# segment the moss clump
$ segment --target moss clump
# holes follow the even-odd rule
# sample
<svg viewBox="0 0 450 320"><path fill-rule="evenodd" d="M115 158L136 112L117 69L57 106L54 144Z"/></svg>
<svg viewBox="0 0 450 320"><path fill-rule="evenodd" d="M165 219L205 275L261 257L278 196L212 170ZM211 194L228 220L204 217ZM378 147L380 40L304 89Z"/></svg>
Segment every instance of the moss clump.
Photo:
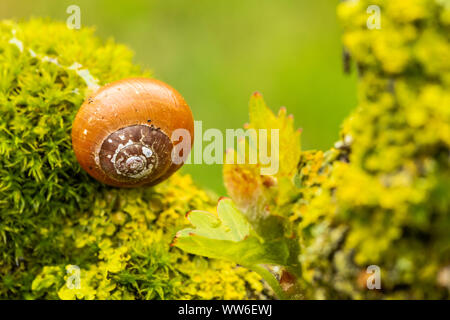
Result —
<svg viewBox="0 0 450 320"><path fill-rule="evenodd" d="M148 188L132 190L109 189L104 191L101 197L97 196L92 210L79 214L75 223L69 218L64 221L62 229L55 242L66 244L62 251L71 253L70 257L60 260L57 266L53 265L46 266L32 283L32 294L39 298L86 299L184 299L196 298L205 299L241 299L246 297L247 286L257 292L263 289L258 277L244 269L235 267L233 264L199 258L194 259L174 248L170 249L169 244L177 228L182 227L186 221L183 217L185 212L195 207L211 208L213 204L207 195L193 186L189 176L174 175L169 182L152 189ZM65 285L69 275L65 270L71 263L81 267L82 285L80 289L70 289Z"/></svg>
<svg viewBox="0 0 450 320"><path fill-rule="evenodd" d="M328 152L306 152L302 155L297 180L301 186L302 198L297 204L293 219L297 219L302 253L300 257L303 274L301 281L305 296L312 298L449 298L450 282L442 275L449 272L450 264L450 129L450 26L449 21L450 7L442 1L350 1L339 4L338 13L344 25L344 43L357 65L360 75L358 92L359 104L357 110L344 122L340 142ZM366 8L374 3L381 8L381 30L368 30ZM368 290L366 284L368 265L378 265L381 269L381 290Z"/></svg>
<svg viewBox="0 0 450 320"><path fill-rule="evenodd" d="M238 267L232 264L191 257L175 248L169 250L169 244L176 229L184 224L184 214L194 208L211 208L211 200L205 193L194 186L189 177L177 175L156 188L144 188L136 190L119 190L102 185L89 177L79 167L71 147L70 134L72 121L89 88L86 83L95 83L94 78L101 85L120 78L147 74L131 63L132 53L126 48L111 41L103 42L94 37L92 29L70 30L63 24L44 20L33 20L19 24L8 21L0 23L0 284L0 298L62 298L107 299L246 298L248 289L257 294L262 288L258 277L243 269L224 278ZM81 289L69 290L66 286L66 268L70 264L81 268ZM210 275L206 282L200 281L200 277L205 271Z"/></svg>

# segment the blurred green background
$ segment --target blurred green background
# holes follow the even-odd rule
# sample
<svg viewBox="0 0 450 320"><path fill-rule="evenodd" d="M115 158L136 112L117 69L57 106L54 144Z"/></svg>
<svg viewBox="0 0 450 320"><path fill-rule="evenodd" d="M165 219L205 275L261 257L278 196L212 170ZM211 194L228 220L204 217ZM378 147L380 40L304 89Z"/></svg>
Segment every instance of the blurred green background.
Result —
<svg viewBox="0 0 450 320"><path fill-rule="evenodd" d="M152 71L154 76L170 84L184 96L193 111L195 119L203 121L203 130L210 128L239 128L248 121L247 104L252 91L260 91L271 108L276 112L280 106L285 106L295 117L296 126L303 128L302 139L303 149L327 149L337 140L340 123L356 104L356 77L343 74L341 56L342 47L340 41L341 31L335 15L338 0L231 0L225 1L215 0L68 0L0 0L0 19L27 19L31 17L49 17L65 22L69 15L65 12L68 6L74 4L81 8L81 26L95 26L99 36L127 44L135 53L135 62ZM183 166L183 171L191 173L198 184L215 191L220 195L225 195L221 173L221 165L191 165Z"/></svg>

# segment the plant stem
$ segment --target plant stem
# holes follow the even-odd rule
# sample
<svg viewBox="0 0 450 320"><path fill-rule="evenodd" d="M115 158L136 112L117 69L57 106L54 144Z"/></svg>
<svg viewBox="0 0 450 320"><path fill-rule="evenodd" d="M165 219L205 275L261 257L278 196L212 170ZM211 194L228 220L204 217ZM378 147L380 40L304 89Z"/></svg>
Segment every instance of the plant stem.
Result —
<svg viewBox="0 0 450 320"><path fill-rule="evenodd" d="M251 265L253 266L248 266L248 268L257 273L266 281L275 293L279 300L288 300L287 296L283 290L275 276L269 271L267 269L260 265Z"/></svg>

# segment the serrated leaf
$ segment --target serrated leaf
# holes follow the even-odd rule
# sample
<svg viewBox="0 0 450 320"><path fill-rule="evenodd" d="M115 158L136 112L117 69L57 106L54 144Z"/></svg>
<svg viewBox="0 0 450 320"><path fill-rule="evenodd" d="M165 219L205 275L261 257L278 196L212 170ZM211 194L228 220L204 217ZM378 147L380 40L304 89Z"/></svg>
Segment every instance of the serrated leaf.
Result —
<svg viewBox="0 0 450 320"><path fill-rule="evenodd" d="M279 129L279 172L275 175L280 176L286 176L291 177L295 174L301 151L300 138L300 131L294 128L294 121L292 115L287 115L287 111L284 107L279 110L278 116L275 116L271 110L269 109L260 93L256 92L252 96L249 103L249 115L250 119L249 128L270 130L275 129ZM270 147L270 135L268 135L268 143Z"/></svg>
<svg viewBox="0 0 450 320"><path fill-rule="evenodd" d="M246 214L248 210L258 210L266 205L278 208L291 201L295 196L295 186L293 181L301 154L300 141L300 131L294 129L293 116L287 116L285 108L281 108L277 116L268 108L260 93L253 93L249 103L250 122L246 128L256 130L258 142L256 150L258 162L254 164L250 164L248 151L253 146L243 139L238 143L245 144L244 148L238 144L238 150L246 150L245 155L233 150L227 150L227 159L234 159L233 163L226 161L223 168L224 181L228 194ZM271 151L272 159L278 162L278 170L270 175L263 174L262 168L270 167L270 164L261 163L261 152L260 148L261 130L267 130L267 149ZM278 130L277 141L272 141L271 130ZM239 157L245 157L243 163L236 162Z"/></svg>
<svg viewBox="0 0 450 320"><path fill-rule="evenodd" d="M284 265L288 259L289 253L287 244L281 239L274 241L264 241L260 236L256 234L244 215L239 211L231 199L223 198L219 201L217 209L217 215L208 212L200 211L193 211L189 213L187 217L194 227L185 229L178 232L172 244L173 245L187 252L211 258L218 258L232 261L242 265L249 266L265 263Z"/></svg>
<svg viewBox="0 0 450 320"><path fill-rule="evenodd" d="M194 229L185 229L186 232L201 236L208 237L212 239L221 240L240 241L245 239L250 234L250 226L246 219L239 213L230 199L226 199L219 201L217 211L221 215L218 217L214 214L207 212L196 210L189 212L187 217L192 224L197 228Z"/></svg>
<svg viewBox="0 0 450 320"><path fill-rule="evenodd" d="M253 128L258 129L265 129L273 127L273 125L277 123L277 119L273 113L268 107L265 102L262 96L259 92L255 92L250 99L249 106L249 110L250 124Z"/></svg>

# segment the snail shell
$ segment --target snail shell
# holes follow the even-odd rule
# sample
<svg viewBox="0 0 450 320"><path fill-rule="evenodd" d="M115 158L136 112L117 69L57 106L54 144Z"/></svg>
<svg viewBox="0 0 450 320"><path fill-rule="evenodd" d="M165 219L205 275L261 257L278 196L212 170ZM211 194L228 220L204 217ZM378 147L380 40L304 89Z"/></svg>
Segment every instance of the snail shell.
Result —
<svg viewBox="0 0 450 320"><path fill-rule="evenodd" d="M83 169L100 182L113 186L122 187L134 187L157 184L175 172L183 163L172 161L172 151L175 145L182 140L171 141L172 133L178 129L185 129L189 134L189 150L193 143L194 124L191 110L183 98L177 91L161 81L144 78L130 78L111 83L103 87L87 98L76 115L72 128L72 144L77 159ZM185 158L188 154L180 155Z"/></svg>

